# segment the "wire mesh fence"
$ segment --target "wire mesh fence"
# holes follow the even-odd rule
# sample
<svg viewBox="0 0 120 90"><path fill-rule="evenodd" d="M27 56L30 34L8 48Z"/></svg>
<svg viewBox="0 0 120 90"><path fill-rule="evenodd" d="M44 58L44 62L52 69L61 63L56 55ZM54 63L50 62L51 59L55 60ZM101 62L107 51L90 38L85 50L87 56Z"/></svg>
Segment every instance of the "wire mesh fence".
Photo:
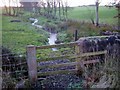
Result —
<svg viewBox="0 0 120 90"><path fill-rule="evenodd" d="M26 55L23 53L16 54L14 53L4 53L6 54L2 53L2 55L0 55L1 58L2 56L2 64L3 76L4 78L4 74L7 73L12 77L10 78L14 78L19 81L19 80L23 79L28 78L28 71L26 59Z"/></svg>

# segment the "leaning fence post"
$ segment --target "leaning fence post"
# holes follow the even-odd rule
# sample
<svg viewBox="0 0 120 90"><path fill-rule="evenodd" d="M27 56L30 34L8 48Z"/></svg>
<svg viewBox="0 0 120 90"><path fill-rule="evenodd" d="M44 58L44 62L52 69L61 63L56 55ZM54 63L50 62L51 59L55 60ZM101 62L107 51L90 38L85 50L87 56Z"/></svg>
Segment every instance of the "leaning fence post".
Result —
<svg viewBox="0 0 120 90"><path fill-rule="evenodd" d="M29 77L31 82L33 82L37 80L37 68L36 55L36 47L33 45L28 45L27 48L27 59L28 71Z"/></svg>

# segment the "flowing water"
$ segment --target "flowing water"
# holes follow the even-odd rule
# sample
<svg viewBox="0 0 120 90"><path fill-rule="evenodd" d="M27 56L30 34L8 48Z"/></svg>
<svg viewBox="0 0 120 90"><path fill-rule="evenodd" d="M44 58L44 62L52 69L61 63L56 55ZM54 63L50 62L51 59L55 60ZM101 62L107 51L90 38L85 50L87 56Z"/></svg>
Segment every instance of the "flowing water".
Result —
<svg viewBox="0 0 120 90"><path fill-rule="evenodd" d="M50 35L48 39L49 41L48 40L49 45L54 45L56 40L57 40L57 34L55 33L50 33ZM38 19L33 18L29 18L29 20L33 21L35 21L31 24L39 28L43 28L43 26L35 24L38 22ZM57 49L56 48L52 48L53 51L57 51Z"/></svg>
<svg viewBox="0 0 120 90"><path fill-rule="evenodd" d="M50 37L48 38L49 42L48 42L50 45L54 45L56 40L57 40L57 34L55 33L50 33ZM57 49L56 48L52 48L53 51L57 51Z"/></svg>

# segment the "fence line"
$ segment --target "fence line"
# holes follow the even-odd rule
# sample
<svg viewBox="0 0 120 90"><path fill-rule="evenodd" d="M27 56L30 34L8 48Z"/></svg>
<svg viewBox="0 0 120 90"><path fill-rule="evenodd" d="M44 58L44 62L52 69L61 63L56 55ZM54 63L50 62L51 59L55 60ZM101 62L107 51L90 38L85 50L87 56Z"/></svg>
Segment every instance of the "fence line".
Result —
<svg viewBox="0 0 120 90"><path fill-rule="evenodd" d="M38 71L38 76L43 76L50 75L61 74L70 73L74 73L79 69L78 65L76 69L65 70L51 71L41 72L43 73L39 72ZM46 68L55 68L62 67L71 66L75 66L79 64L80 66L79 62L81 61L75 61L77 62L72 62L59 64L51 65L37 66L37 68L38 70ZM89 64L93 63L93 64L101 62L100 61L100 59L97 59L95 60L83 61L82 64L84 65L85 64ZM103 54L105 54L104 52Z"/></svg>
<svg viewBox="0 0 120 90"><path fill-rule="evenodd" d="M25 55L24 53L17 54L13 53L9 53L7 54L8 53L0 55L2 56L2 63L3 77L4 79L4 74L8 73L6 74L10 75L11 78L15 78L16 80L20 80L26 78L28 78L28 75L27 64L26 60L24 60L26 56ZM20 56L21 55L23 56Z"/></svg>
<svg viewBox="0 0 120 90"><path fill-rule="evenodd" d="M66 44L49 45L44 46L40 46L28 45L27 48L27 59L28 69L30 81L32 82L36 81L38 76L43 76L47 75L60 74L66 73L70 72L68 73L73 73L77 70L80 69L81 62L82 60L82 64L87 64L100 62L99 61L98 59L94 60L88 61L83 62L82 57L84 57L95 56L104 54L104 56L107 52L106 50L104 51L99 51L86 53L82 53L83 46L82 43L82 39L81 41L73 42ZM76 60L76 62L66 63L53 65L43 66L38 66L37 62L38 63L41 61L37 59L36 54L36 50L39 49L46 49L59 47L63 47L67 46L65 47L71 46L75 46L75 54L70 55L66 55L60 56L59 57L59 58L64 58L68 57L71 58L75 58ZM68 66L72 66L70 65L75 65L76 67L76 69L70 70L62 70L56 71L42 72L38 72L38 68L39 69L46 67L52 68L55 67ZM54 58L58 58L58 57L53 57ZM104 37L105 39L105 36Z"/></svg>
<svg viewBox="0 0 120 90"><path fill-rule="evenodd" d="M16 64L12 64L6 65L2 65L2 67L11 66L18 66L23 65L28 63L26 62L21 62L23 63Z"/></svg>
<svg viewBox="0 0 120 90"><path fill-rule="evenodd" d="M63 74L69 74L67 73L72 74L76 72L76 69L71 69L69 70L64 70L54 71L42 72L38 72L38 76L46 76L50 75Z"/></svg>
<svg viewBox="0 0 120 90"><path fill-rule="evenodd" d="M8 54L4 54L0 55L0 57L4 56L13 55L25 55L25 53L6 53Z"/></svg>
<svg viewBox="0 0 120 90"><path fill-rule="evenodd" d="M64 44L66 43L61 44L49 45L39 46L35 46L37 50L38 49L43 49L54 48L59 47L70 46L74 46L78 44L77 42L70 42L72 43L68 43Z"/></svg>
<svg viewBox="0 0 120 90"><path fill-rule="evenodd" d="M78 64L78 62L71 62L67 63L63 63L61 64L50 65L38 66L37 69L50 68L54 68L66 66L72 66ZM83 64L87 64L100 62L99 61L99 59L94 60L84 61Z"/></svg>

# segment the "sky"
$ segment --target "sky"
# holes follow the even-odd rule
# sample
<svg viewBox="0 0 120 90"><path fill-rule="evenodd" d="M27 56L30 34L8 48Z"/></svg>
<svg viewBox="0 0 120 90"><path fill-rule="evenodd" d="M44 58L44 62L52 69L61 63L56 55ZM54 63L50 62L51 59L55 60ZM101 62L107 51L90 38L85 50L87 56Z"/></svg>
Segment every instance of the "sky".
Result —
<svg viewBox="0 0 120 90"><path fill-rule="evenodd" d="M96 0L66 0L68 1L68 5L73 6L77 6L86 5L95 4ZM98 0L101 2L100 5L106 5L107 3L107 6L110 2L114 2L114 0ZM120 0L119 0L119 1L120 1Z"/></svg>
<svg viewBox="0 0 120 90"><path fill-rule="evenodd" d="M64 2L64 1L67 1L68 4L68 6L72 6L73 7L73 6L90 5L90 4L95 4L95 2L96 0L62 0ZM100 5L108 5L110 2L114 2L114 0L99 0L101 2ZM8 2L9 0L0 0L0 6L4 6L4 4L8 5ZM35 1L35 0L24 0L24 1ZM11 4L13 6L13 5L16 5L15 3L11 3ZM120 0L117 0L119 2ZM17 0L18 2L19 0ZM14 1L14 0L13 0ZM16 1L16 0L15 0Z"/></svg>

